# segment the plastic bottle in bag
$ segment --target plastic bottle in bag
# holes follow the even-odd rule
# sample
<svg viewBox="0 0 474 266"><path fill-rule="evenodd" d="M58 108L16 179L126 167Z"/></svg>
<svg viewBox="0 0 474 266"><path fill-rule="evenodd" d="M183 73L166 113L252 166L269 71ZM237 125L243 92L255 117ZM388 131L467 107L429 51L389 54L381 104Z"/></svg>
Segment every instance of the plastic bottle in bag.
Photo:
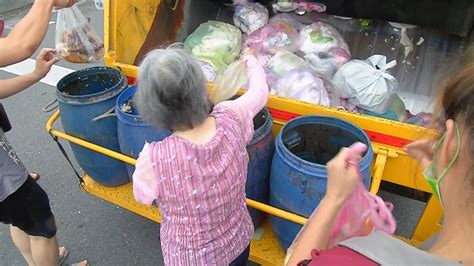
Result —
<svg viewBox="0 0 474 266"><path fill-rule="evenodd" d="M95 30L91 26L86 18L76 6L69 7L58 10L55 41L56 45L56 49L61 57L65 60L74 63L84 63L93 62L101 59L104 55L104 45L101 39Z"/></svg>
<svg viewBox="0 0 474 266"><path fill-rule="evenodd" d="M337 71L332 80L337 94L342 98L346 98L355 105L363 109L379 114L383 114L387 112L398 87L398 81L386 71L396 65L396 60L386 63L386 57L382 55L374 55L365 60L353 60L345 64Z"/></svg>

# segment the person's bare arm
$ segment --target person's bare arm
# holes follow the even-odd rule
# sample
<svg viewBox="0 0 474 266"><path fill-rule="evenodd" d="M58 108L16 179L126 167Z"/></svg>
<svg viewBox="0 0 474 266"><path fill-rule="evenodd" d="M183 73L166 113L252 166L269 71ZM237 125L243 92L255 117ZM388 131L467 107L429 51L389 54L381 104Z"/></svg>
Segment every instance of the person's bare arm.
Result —
<svg viewBox="0 0 474 266"><path fill-rule="evenodd" d="M9 79L5 80L0 80L0 99L6 98L20 92L25 89L29 87L43 78L47 74L54 63L56 63L59 59L54 57L55 49L43 49L38 56L36 60L36 66L34 71L30 73L24 75Z"/></svg>
<svg viewBox="0 0 474 266"><path fill-rule="evenodd" d="M30 57L40 45L48 29L49 21L53 7L68 7L74 5L74 0L35 0L30 10L25 17L18 22L13 28L7 37L3 38L0 38L0 45L1 49L0 58L0 67L7 66L24 60Z"/></svg>
<svg viewBox="0 0 474 266"><path fill-rule="evenodd" d="M333 226L336 220L338 214L345 200L351 195L355 188L358 178L357 169L349 164L347 164L348 149L342 149L338 155L327 164L328 178L327 192L310 221L305 225L306 227L295 246L287 265L294 266L300 262L307 259L311 259L311 253L312 249L321 250L327 249L330 235Z"/></svg>

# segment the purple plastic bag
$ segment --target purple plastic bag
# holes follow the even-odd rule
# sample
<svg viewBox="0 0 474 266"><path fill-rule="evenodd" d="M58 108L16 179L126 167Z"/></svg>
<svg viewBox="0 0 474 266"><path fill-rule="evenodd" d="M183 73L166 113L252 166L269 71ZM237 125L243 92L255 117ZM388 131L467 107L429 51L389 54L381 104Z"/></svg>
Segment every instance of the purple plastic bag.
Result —
<svg viewBox="0 0 474 266"><path fill-rule="evenodd" d="M273 84L272 89L272 93L279 96L286 97L302 101L325 106L330 106L330 100L322 79L313 74L311 70L307 69L293 69L284 75Z"/></svg>

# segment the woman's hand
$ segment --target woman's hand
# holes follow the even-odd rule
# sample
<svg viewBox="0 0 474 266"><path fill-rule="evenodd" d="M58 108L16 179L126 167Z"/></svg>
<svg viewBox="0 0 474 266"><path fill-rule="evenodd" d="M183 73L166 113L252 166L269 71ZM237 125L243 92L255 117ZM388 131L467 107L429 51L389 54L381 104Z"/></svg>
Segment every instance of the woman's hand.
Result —
<svg viewBox="0 0 474 266"><path fill-rule="evenodd" d="M242 52L242 56L244 57L249 56L253 56L255 55L253 49L249 48L245 48Z"/></svg>
<svg viewBox="0 0 474 266"><path fill-rule="evenodd" d="M418 160L423 168L424 169L431 163L434 155L434 141L432 140L421 140L410 143L404 147L404 148L408 155L414 159Z"/></svg>
<svg viewBox="0 0 474 266"><path fill-rule="evenodd" d="M249 63L248 61L251 60L255 59L255 61L257 61L255 57L254 51L250 48L246 48L242 51L241 58L244 61L248 67Z"/></svg>
<svg viewBox="0 0 474 266"><path fill-rule="evenodd" d="M326 194L313 214L304 227L304 229L300 234L298 241L292 245L294 245L292 254L288 254L290 257L287 265L293 266L306 259L311 259L311 251L315 249L320 251L328 248L329 237L337 216L344 202L353 192L358 182L358 173L356 167L349 163L350 151L348 148L343 148L336 157L327 163L328 179L327 190Z"/></svg>
<svg viewBox="0 0 474 266"><path fill-rule="evenodd" d="M43 78L50 70L53 64L54 64L59 61L59 58L55 57L56 51L53 49L47 48L45 48L41 50L36 59L36 65L35 69L33 73L38 80Z"/></svg>
<svg viewBox="0 0 474 266"><path fill-rule="evenodd" d="M336 157L327 163L328 179L327 190L325 198L326 198L337 203L342 203L351 195L355 188L359 178L357 168L348 162L349 152L349 148L343 148Z"/></svg>

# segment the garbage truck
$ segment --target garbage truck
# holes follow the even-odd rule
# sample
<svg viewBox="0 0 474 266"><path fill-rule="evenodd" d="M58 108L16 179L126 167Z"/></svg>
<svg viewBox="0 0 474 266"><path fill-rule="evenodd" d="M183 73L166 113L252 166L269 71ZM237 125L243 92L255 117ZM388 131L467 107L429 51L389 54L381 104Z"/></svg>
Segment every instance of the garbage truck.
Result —
<svg viewBox="0 0 474 266"><path fill-rule="evenodd" d="M276 140L283 127L291 120L305 115L315 115L342 119L363 130L370 140L374 156L370 168L370 180L369 191L375 194L385 191L418 201L422 207L411 233L397 236L414 246L419 246L438 232L441 226L442 210L439 202L433 195L422 175L420 165L408 157L403 148L406 144L419 139L436 136L436 131L430 129L430 121L434 112L435 98L439 84L469 58L474 55L474 21L473 4L471 0L448 1L427 0L423 1L395 0L384 1L372 0L349 0L291 1L266 0L257 2L267 11L251 10L258 19L250 22L266 27L275 17L284 15L298 34L298 46L294 53L312 66L321 78L331 98L330 105L272 92L267 107L272 119L272 133ZM264 34L262 28L251 31L243 26L249 17L239 16L237 12L240 7L231 1L214 0L106 0L97 2L104 11L104 26L105 64L122 72L131 86L136 81L138 66L145 55L153 49L178 42L185 43L187 38L201 25L209 21L219 21L238 26L243 30L242 46L256 34ZM248 207L268 214L263 223L256 228L251 244L250 260L261 265L282 265L285 257L285 248L274 229L271 221L273 217L301 225L307 220L307 215L247 197ZM155 206L149 207L137 203L133 197L131 183L115 186L104 185L85 170L81 176L81 186L85 192L159 223L161 219L159 209ZM365 87L343 72L349 71L351 63L386 73L386 81L382 98L390 95L384 108L373 96L369 100L360 98L355 88ZM137 154L125 154L55 128L55 124L63 112L62 108L47 121L46 128L55 139L62 139L82 148L130 165L135 163ZM368 88L370 96L376 95L379 88ZM339 65L328 59L333 57L345 61ZM333 53L329 46L344 54ZM314 45L315 39L325 45ZM405 210L398 210L398 214L403 215ZM371 65L375 57L378 61Z"/></svg>

